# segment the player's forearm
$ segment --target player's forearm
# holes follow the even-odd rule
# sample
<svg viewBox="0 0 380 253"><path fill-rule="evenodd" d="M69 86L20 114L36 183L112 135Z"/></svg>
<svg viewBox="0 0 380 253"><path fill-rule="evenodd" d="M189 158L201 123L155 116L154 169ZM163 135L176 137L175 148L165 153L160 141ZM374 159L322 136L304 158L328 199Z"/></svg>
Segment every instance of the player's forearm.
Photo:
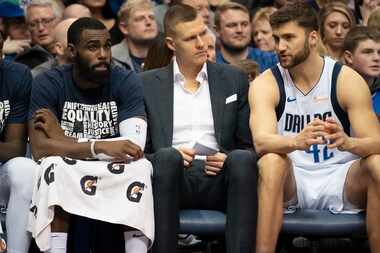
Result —
<svg viewBox="0 0 380 253"><path fill-rule="evenodd" d="M75 142L71 140L57 140L45 138L46 139L36 141L32 141L32 152L34 159L38 160L43 157L50 156L65 156L76 159L84 159L92 156L91 153L90 142L80 143Z"/></svg>
<svg viewBox="0 0 380 253"><path fill-rule="evenodd" d="M344 150L352 153L361 157L366 157L373 154L380 154L380 138L378 137L373 137L359 138L349 137L346 143L343 147Z"/></svg>
<svg viewBox="0 0 380 253"><path fill-rule="evenodd" d="M294 137L284 136L279 135L275 134L267 134L263 135L257 136L254 139L255 149L258 155L261 156L267 153L287 154L296 150L296 143Z"/></svg>
<svg viewBox="0 0 380 253"><path fill-rule="evenodd" d="M0 142L0 161L5 161L15 157L24 156L25 156L26 143L22 142Z"/></svg>

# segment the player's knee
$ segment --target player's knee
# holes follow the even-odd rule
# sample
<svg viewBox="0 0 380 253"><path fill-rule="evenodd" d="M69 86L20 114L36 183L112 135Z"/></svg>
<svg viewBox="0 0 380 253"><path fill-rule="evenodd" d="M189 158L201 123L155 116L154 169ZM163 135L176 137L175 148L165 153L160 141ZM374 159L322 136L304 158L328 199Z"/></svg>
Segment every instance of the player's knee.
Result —
<svg viewBox="0 0 380 253"><path fill-rule="evenodd" d="M178 177L183 166L183 160L181 155L177 149L171 148L162 148L155 153L152 160L153 170L154 171L153 176L154 180L166 180L170 181L174 180Z"/></svg>
<svg viewBox="0 0 380 253"><path fill-rule="evenodd" d="M22 157L18 157L10 160L4 165L6 167L11 191L16 191L20 193L29 197L32 193L34 183L34 179L37 168L37 164L32 160L27 158Z"/></svg>
<svg viewBox="0 0 380 253"><path fill-rule="evenodd" d="M230 152L227 157L225 163L225 167L230 170L229 171L229 175L232 179L241 180L251 180L256 178L257 176L256 155L250 151L246 150L235 150L231 152Z"/></svg>
<svg viewBox="0 0 380 253"><path fill-rule="evenodd" d="M258 162L259 172L259 176L260 180L263 180L269 183L277 184L282 181L285 181L290 172L291 164L288 158L284 155L282 155L274 153L267 153L260 158Z"/></svg>
<svg viewBox="0 0 380 253"><path fill-rule="evenodd" d="M376 155L371 155L365 158L365 162L368 173L368 174L371 178L375 180L375 182L380 180L380 155Z"/></svg>

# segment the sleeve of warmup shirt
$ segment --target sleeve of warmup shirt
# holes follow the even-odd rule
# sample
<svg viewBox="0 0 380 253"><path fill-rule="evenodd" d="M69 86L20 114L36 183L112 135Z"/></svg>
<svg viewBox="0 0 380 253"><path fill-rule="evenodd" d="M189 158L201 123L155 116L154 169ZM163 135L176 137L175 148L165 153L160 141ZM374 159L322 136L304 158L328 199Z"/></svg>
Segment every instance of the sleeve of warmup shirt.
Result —
<svg viewBox="0 0 380 253"><path fill-rule="evenodd" d="M9 89L11 90L10 105L11 110L10 111L9 118L7 119L7 123L26 123L27 119L30 97L31 88L32 82L32 78L29 68L25 67L20 64L16 64L12 63L13 66L6 70L6 74L7 80L3 80L9 85Z"/></svg>
<svg viewBox="0 0 380 253"><path fill-rule="evenodd" d="M120 71L119 74L124 76L122 78L118 78L121 83L115 87L117 87L117 97L118 97L117 101L118 113L119 113L118 118L119 123L127 119L134 117L145 118L146 115L142 87L142 82L139 76L133 72L128 72L127 76L125 73Z"/></svg>
<svg viewBox="0 0 380 253"><path fill-rule="evenodd" d="M55 80L50 77L46 75L48 73L44 73L33 79L32 85L30 103L28 118L30 120L33 116L36 111L42 108L46 108L50 110L58 117L57 107L57 103L60 89Z"/></svg>

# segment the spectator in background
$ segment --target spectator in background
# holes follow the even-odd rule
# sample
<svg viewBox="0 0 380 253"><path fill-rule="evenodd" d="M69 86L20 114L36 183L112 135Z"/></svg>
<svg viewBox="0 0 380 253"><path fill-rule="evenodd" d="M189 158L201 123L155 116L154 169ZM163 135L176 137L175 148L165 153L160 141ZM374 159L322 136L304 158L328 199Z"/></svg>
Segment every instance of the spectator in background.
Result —
<svg viewBox="0 0 380 253"><path fill-rule="evenodd" d="M257 11L252 19L252 38L255 46L259 49L263 51L269 51L271 52L275 50L275 42L272 33L272 29L269 21L270 17L277 9L273 7L266 7L262 8Z"/></svg>
<svg viewBox="0 0 380 253"><path fill-rule="evenodd" d="M123 35L120 31L115 17L114 16L110 7L107 3L107 0L78 0L77 2L89 8L92 14L92 16L102 22L106 27L110 33L112 45L114 45L120 43L123 39Z"/></svg>
<svg viewBox="0 0 380 253"><path fill-rule="evenodd" d="M26 50L15 58L15 61L25 64L31 68L31 69L40 64L48 60L53 58L54 50L54 41L53 32L55 25L61 20L63 8L55 1L47 0L32 0L26 7L25 12L25 16L28 27L31 34L32 47Z"/></svg>
<svg viewBox="0 0 380 253"><path fill-rule="evenodd" d="M72 4L66 7L63 13L63 19L76 18L87 17L91 17L91 13L89 9L85 6L84 5L75 3L76 4Z"/></svg>
<svg viewBox="0 0 380 253"><path fill-rule="evenodd" d="M344 56L346 64L358 72L364 79L367 83L370 89L374 93L373 100L373 104L376 114L380 117L380 94L378 84L380 76L380 31L378 31L373 28L362 26L358 26L358 27L351 29L346 36L344 44Z"/></svg>
<svg viewBox="0 0 380 253"><path fill-rule="evenodd" d="M173 57L173 52L167 47L164 34L160 33L154 41L148 51L147 57L145 59L143 69L144 71L153 69L160 68L167 66L171 61Z"/></svg>
<svg viewBox="0 0 380 253"><path fill-rule="evenodd" d="M277 63L277 58L275 54L270 52L264 52L259 49L249 47L251 40L251 28L250 15L247 8L239 3L230 2L220 6L215 13L215 26L218 37L220 41L220 50L217 51L216 58L217 63L235 63L241 60L247 59L251 59L255 61L260 65L260 73L269 68Z"/></svg>
<svg viewBox="0 0 380 253"><path fill-rule="evenodd" d="M4 39L4 34L0 31L0 137L0 204L7 204L6 224L8 247L8 253L27 253L29 248L30 240L30 235L27 230L28 219L30 204L32 197L34 176L38 166L31 159L25 158L27 137L27 115L29 104L30 94L32 83L32 77L28 68L20 64L2 60L2 50Z"/></svg>
<svg viewBox="0 0 380 253"><path fill-rule="evenodd" d="M122 5L118 13L119 21L119 27L124 36L124 40L118 44L112 47L112 54L115 59L124 64L128 65L129 68L137 72L142 71L142 65L148 53L149 48L158 34L158 29L153 10L154 6L151 0L129 0Z"/></svg>
<svg viewBox="0 0 380 253"><path fill-rule="evenodd" d="M319 14L319 20L320 24L319 26L321 39L326 50L326 54L336 60L342 62L344 61L343 56L343 47L344 39L346 35L351 28L355 26L355 20L353 15L351 11L347 6L347 5L341 2L333 2L324 6L321 10Z"/></svg>
<svg viewBox="0 0 380 253"><path fill-rule="evenodd" d="M67 32L70 26L76 19L71 17L70 19L66 19L57 24L54 30L54 37L55 57L35 67L32 71L33 78L34 77L50 69L59 65L67 64L72 62L70 55L67 48L68 44L67 43Z"/></svg>
<svg viewBox="0 0 380 253"><path fill-rule="evenodd" d="M357 23L360 24L367 25L368 23L368 19L373 10L374 10L378 7L380 7L380 0L355 0L355 15L357 19Z"/></svg>
<svg viewBox="0 0 380 253"><path fill-rule="evenodd" d="M374 10L371 14L368 20L368 27L371 27L379 31L380 31L380 8L378 8Z"/></svg>
<svg viewBox="0 0 380 253"><path fill-rule="evenodd" d="M205 39L205 42L207 46L207 56L208 60L212 62L216 62L216 37L214 33L209 29L208 30L208 35Z"/></svg>
<svg viewBox="0 0 380 253"><path fill-rule="evenodd" d="M13 60L16 55L23 52L26 49L30 47L30 34L27 28L24 16L24 12L22 8L17 4L12 3L9 1L2 1L0 4L0 15L3 19L3 30L6 35L8 39L4 42L3 52L6 60Z"/></svg>

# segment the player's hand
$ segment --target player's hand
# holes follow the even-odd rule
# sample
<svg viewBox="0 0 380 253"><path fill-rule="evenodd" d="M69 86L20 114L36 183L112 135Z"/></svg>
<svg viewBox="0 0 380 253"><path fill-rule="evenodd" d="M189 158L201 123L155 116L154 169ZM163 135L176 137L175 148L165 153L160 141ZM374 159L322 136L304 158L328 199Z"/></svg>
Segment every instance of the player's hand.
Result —
<svg viewBox="0 0 380 253"><path fill-rule="evenodd" d="M8 38L4 43L3 50L4 54L14 54L14 53L18 54L22 53L25 49L30 48L31 41L29 40L12 40Z"/></svg>
<svg viewBox="0 0 380 253"><path fill-rule="evenodd" d="M36 111L33 117L33 121L35 129L37 129L41 130L46 134L48 138L58 139L62 139L65 138L64 132L59 123L57 117L48 109L44 108Z"/></svg>
<svg viewBox="0 0 380 253"><path fill-rule="evenodd" d="M119 141L98 141L95 143L94 150L96 154L103 153L111 157L116 161L127 161L131 159L136 160L142 158L144 154L141 148L130 140L121 140Z"/></svg>
<svg viewBox="0 0 380 253"><path fill-rule="evenodd" d="M205 165L205 173L210 176L215 176L219 174L222 171L225 159L227 158L227 155L219 152L211 156L207 156L206 158Z"/></svg>
<svg viewBox="0 0 380 253"><path fill-rule="evenodd" d="M324 136L326 135L325 125L324 121L323 121L319 119L315 119L308 124L307 124L304 128L295 138L295 146L296 150L309 150L311 145L318 144L325 144Z"/></svg>
<svg viewBox="0 0 380 253"><path fill-rule="evenodd" d="M326 119L325 124L327 135L325 135L325 138L328 143L327 147L330 149L337 148L341 151L343 151L347 150L347 146L349 137L347 135L344 131L342 127L337 123L335 119L334 119L330 117Z"/></svg>
<svg viewBox="0 0 380 253"><path fill-rule="evenodd" d="M195 150L190 148L182 147L178 147L177 149L181 154L184 161L184 165L185 167L189 167L191 164L194 158L195 154Z"/></svg>

